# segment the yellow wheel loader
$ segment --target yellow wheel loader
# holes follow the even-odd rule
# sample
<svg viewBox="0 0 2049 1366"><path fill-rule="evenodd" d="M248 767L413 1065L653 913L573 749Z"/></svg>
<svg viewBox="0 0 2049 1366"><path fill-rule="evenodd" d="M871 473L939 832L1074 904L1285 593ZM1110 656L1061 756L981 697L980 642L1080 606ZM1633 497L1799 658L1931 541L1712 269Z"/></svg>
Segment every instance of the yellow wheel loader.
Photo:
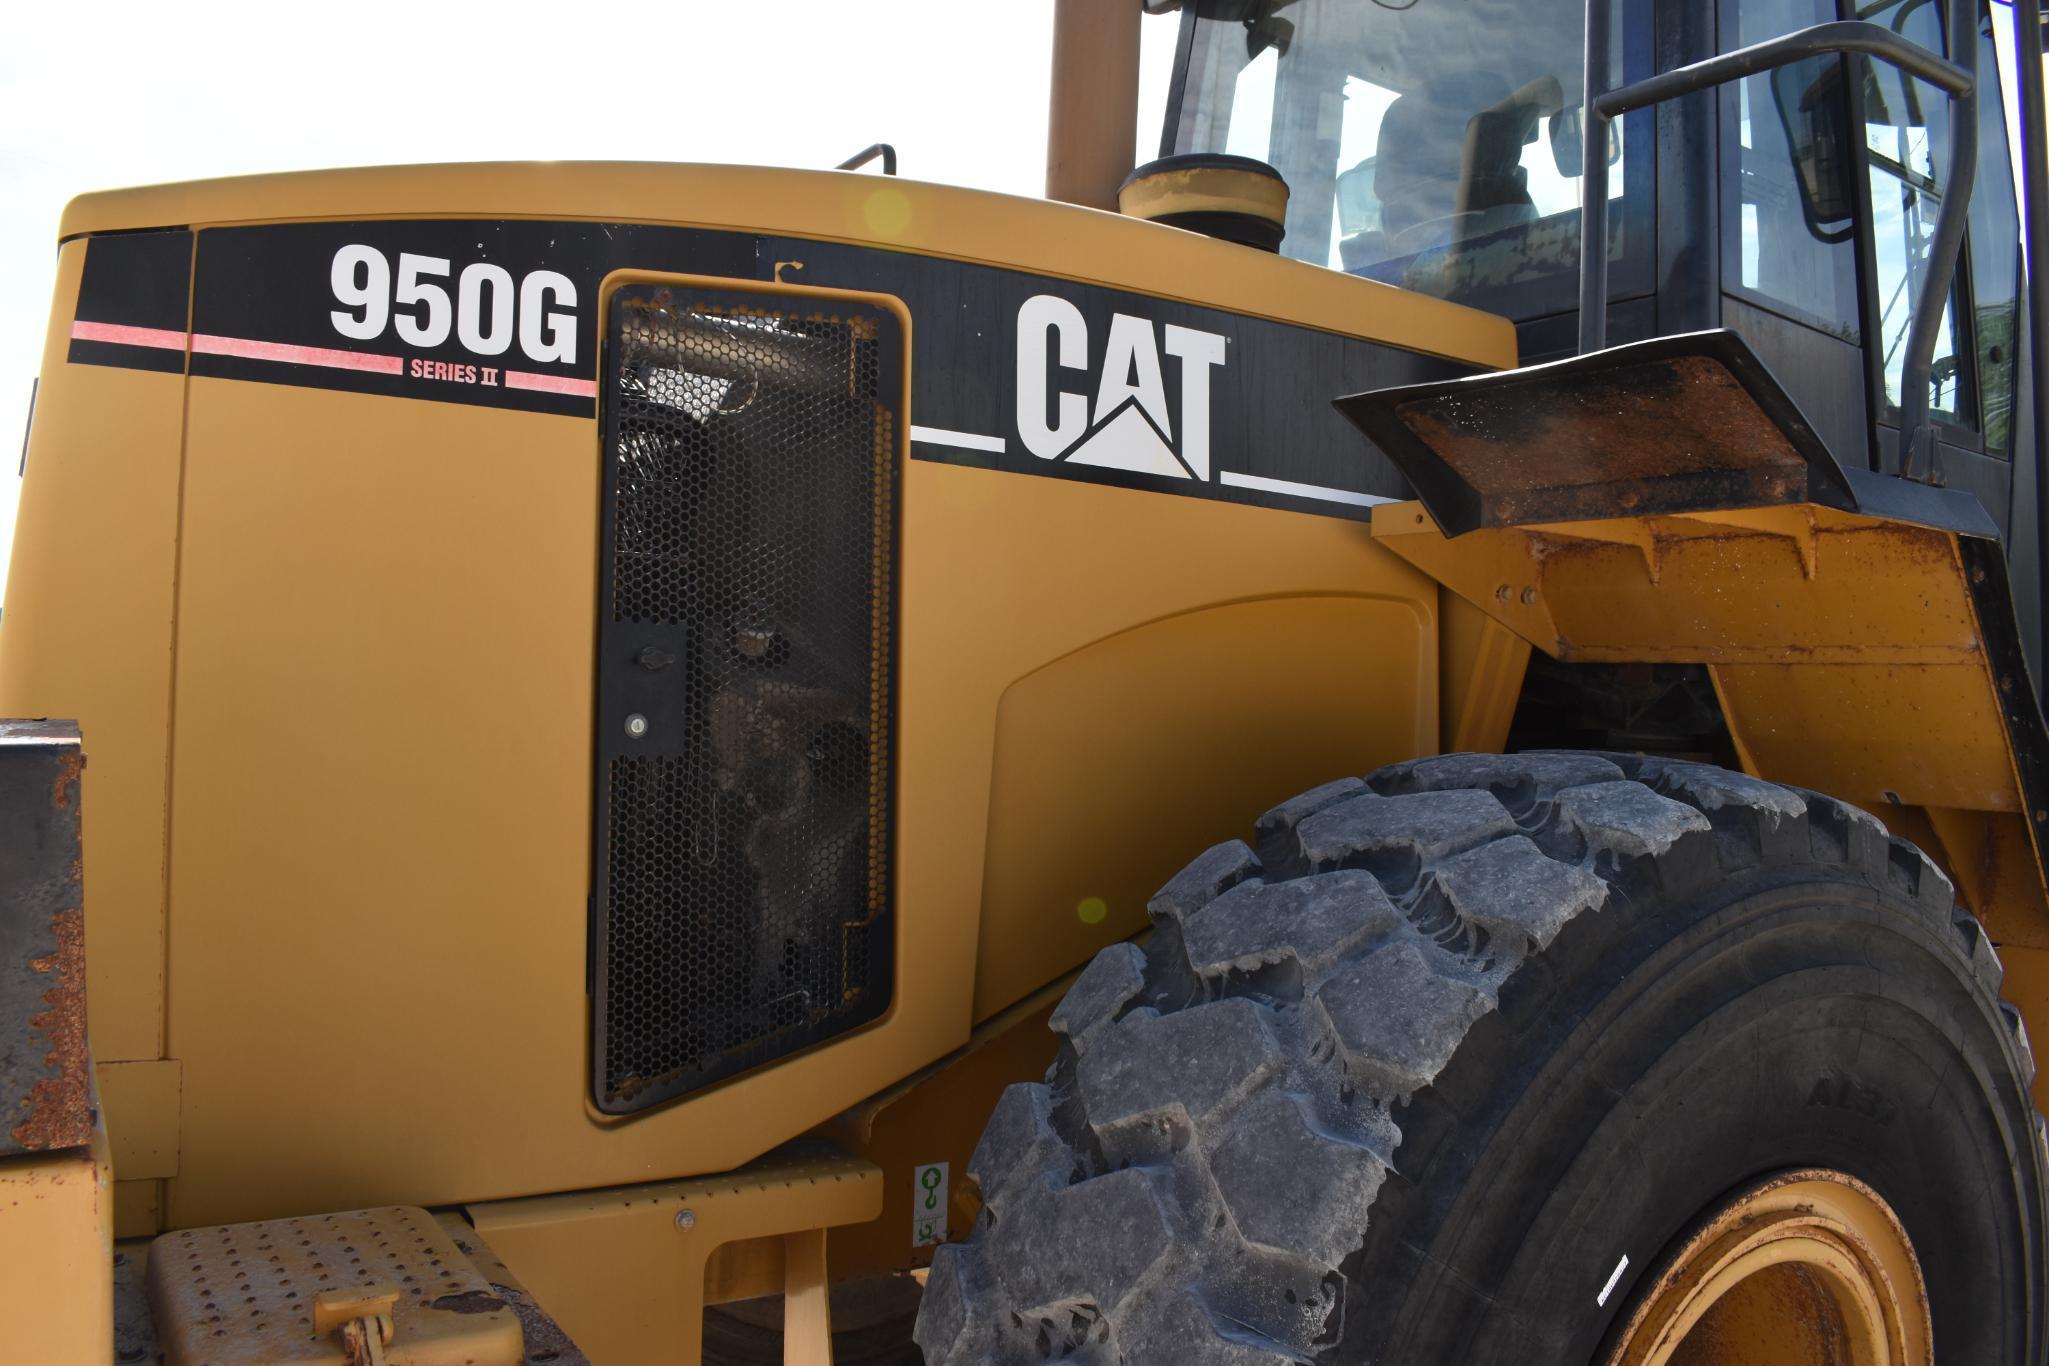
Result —
<svg viewBox="0 0 2049 1366"><path fill-rule="evenodd" d="M1058 0L1047 200L1005 198L863 171L608 164L470 165L288 174L85 195L66 209L0 638L0 820L0 1358L22 1362L746 1363L2012 1366L2049 1360L2049 1170L2028 1029L2049 1027L2049 732L2042 715L2049 222L2038 0ZM1133 169L1141 24L1179 25L1161 154Z"/></svg>

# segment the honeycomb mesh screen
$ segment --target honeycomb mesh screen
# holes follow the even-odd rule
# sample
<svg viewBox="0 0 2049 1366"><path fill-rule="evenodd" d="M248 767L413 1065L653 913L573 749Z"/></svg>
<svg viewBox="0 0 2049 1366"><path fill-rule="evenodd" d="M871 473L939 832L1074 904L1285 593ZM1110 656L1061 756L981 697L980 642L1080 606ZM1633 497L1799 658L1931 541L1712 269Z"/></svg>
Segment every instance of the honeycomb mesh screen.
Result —
<svg viewBox="0 0 2049 1366"><path fill-rule="evenodd" d="M893 950L890 871L894 565L903 335L892 312L856 302L632 285L613 295L607 336L592 909L593 1091L601 1111L637 1111L837 1034L879 1015L890 999Z"/></svg>

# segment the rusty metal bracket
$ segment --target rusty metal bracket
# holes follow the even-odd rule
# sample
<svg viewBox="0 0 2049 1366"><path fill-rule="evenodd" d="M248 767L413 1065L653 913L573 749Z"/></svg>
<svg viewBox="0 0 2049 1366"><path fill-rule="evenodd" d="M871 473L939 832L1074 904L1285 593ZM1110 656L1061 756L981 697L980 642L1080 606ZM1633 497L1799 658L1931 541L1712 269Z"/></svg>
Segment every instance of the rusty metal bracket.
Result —
<svg viewBox="0 0 2049 1366"><path fill-rule="evenodd" d="M113 1349L111 1149L99 1109L86 1035L85 958L80 847L80 778L84 760L75 722L0 720L0 1115L0 1277L0 1322L6 1323L6 1359L24 1361L107 1361Z"/></svg>
<svg viewBox="0 0 2049 1366"><path fill-rule="evenodd" d="M1387 389L1337 399L1336 406L1402 471L1442 531L1454 537L1479 528L1817 503L1848 510L1859 507L1850 479L1770 371L1735 332L1717 330L1655 339L1523 369Z"/></svg>
<svg viewBox="0 0 2049 1366"><path fill-rule="evenodd" d="M79 732L74 721L0 721L0 1116L0 1157L87 1147L92 1143L95 1120L86 1032L85 954L80 833L80 780L84 762Z"/></svg>

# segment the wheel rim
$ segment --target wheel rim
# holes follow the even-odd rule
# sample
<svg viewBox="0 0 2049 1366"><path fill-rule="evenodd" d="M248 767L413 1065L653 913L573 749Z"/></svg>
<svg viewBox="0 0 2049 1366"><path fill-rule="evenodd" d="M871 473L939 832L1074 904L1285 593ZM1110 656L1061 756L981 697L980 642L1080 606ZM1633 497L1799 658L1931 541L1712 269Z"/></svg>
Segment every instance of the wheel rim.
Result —
<svg viewBox="0 0 2049 1366"><path fill-rule="evenodd" d="M1931 1366L1932 1342L1925 1282L1911 1244L1895 1213L1873 1189L1842 1173L1817 1169L1791 1172L1751 1187L1723 1205L1673 1253L1655 1278L1638 1293L1608 1366Z"/></svg>

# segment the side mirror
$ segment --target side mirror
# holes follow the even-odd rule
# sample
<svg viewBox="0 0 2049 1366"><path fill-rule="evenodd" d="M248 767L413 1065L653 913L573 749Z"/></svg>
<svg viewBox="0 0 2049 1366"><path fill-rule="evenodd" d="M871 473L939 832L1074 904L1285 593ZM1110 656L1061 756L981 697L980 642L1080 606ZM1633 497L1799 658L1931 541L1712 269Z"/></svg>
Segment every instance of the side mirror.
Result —
<svg viewBox="0 0 2049 1366"><path fill-rule="evenodd" d="M1194 0L1193 7L1199 18L1240 23L1246 30L1247 60L1256 58L1269 48L1276 49L1284 57L1292 43L1295 27L1292 21L1277 17L1276 12L1294 4L1297 0ZM1181 7L1181 0L1143 0L1147 12L1160 12Z"/></svg>
<svg viewBox="0 0 2049 1366"><path fill-rule="evenodd" d="M1829 56L1778 68L1770 76L1773 97L1795 171L1806 227L1816 239L1831 243L1847 240L1854 230L1854 184L1849 155L1850 141L1841 61Z"/></svg>
<svg viewBox="0 0 2049 1366"><path fill-rule="evenodd" d="M1270 47L1276 49L1279 55L1285 56L1291 47L1294 33L1293 21L1268 14L1259 20L1246 22L1246 41L1248 60L1256 58Z"/></svg>
<svg viewBox="0 0 2049 1366"><path fill-rule="evenodd" d="M1550 115L1549 138L1555 168L1561 177L1578 178L1583 170L1584 117L1582 107L1572 106ZM1611 168L1620 162L1622 151L1622 128L1620 123L1611 121L1609 125L1608 164Z"/></svg>

